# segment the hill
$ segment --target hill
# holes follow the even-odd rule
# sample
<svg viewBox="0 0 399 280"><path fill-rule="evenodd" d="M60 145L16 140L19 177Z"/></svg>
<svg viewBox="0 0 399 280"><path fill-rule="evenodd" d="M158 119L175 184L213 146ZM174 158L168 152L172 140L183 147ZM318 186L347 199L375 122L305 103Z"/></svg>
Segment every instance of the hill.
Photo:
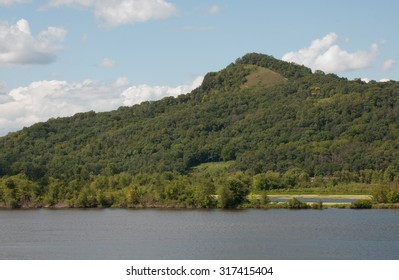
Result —
<svg viewBox="0 0 399 280"><path fill-rule="evenodd" d="M270 56L252 53L238 59L221 71L207 74L201 86L189 94L140 104L104 113L89 112L77 114L72 117L52 119L0 138L0 200L6 205L7 195L15 200L15 205L20 206L29 202L47 204L69 201L76 206L93 206L101 204L99 197L116 191L124 192L129 185L139 198L138 192L146 193L151 189L156 189L156 194L148 195L146 203L155 204L161 201L177 201L181 196L182 185L192 186L191 193L200 193L209 186L208 194L215 193L219 183L227 181L234 185L234 180L247 187L260 189L285 188L309 184L309 177L332 178L338 182L392 182L396 180L399 169L399 121L398 110L399 82L393 81L384 83L352 81L319 71L313 73L306 67L277 60ZM228 162L224 171L207 179L206 168L194 169L202 164ZM92 204L77 202L83 190L94 196ZM34 191L25 197L17 195L17 181L27 189ZM103 205L114 205L116 200L114 192L111 199Z"/></svg>

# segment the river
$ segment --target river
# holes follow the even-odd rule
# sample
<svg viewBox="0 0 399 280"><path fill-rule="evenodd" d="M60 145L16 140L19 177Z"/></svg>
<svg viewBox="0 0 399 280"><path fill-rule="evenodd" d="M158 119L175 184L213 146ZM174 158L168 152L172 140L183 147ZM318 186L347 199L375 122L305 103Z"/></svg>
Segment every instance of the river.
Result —
<svg viewBox="0 0 399 280"><path fill-rule="evenodd" d="M119 260L132 259L265 259L276 260L299 259L332 259L399 259L399 210L350 210L346 209L306 210L295 211L282 209L268 210L176 210L154 209L137 210L121 209L68 209L58 210L41 209L37 210L0 210L0 259L78 259L115 259Z"/></svg>

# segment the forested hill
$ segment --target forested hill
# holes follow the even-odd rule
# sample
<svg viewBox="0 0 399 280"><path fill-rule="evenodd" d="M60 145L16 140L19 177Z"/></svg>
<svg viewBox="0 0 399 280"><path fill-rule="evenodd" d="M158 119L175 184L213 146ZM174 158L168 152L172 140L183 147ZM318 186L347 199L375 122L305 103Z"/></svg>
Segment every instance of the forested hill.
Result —
<svg viewBox="0 0 399 280"><path fill-rule="evenodd" d="M352 81L319 71L313 73L306 67L281 61L266 55L252 53L238 59L221 71L207 74L201 86L189 94L136 105L105 113L85 112L66 118L51 119L0 138L0 177L23 174L32 181L42 185L48 184L49 180L59 180L65 182L90 180L97 175L111 176L123 173L134 175L141 173L162 174L169 171L175 174L186 174L203 163L228 161L231 172L241 171L251 176L269 171L283 173L293 170L300 170L310 176L328 176L341 172L360 174L366 171L391 172L393 178L399 170L399 117L398 113L399 83L394 81L365 83L359 80Z"/></svg>

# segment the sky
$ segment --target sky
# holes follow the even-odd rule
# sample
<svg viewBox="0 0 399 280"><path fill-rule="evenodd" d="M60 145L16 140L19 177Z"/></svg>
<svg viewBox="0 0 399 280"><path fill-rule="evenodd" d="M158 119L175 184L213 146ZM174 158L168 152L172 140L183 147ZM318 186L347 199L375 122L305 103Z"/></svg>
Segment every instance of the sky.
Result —
<svg viewBox="0 0 399 280"><path fill-rule="evenodd" d="M49 119L92 110L98 112L114 110L121 106L128 106L150 100L187 93L200 85L206 73L220 70L251 51L271 55L276 58L305 65L314 70L320 70L351 79L358 78L383 82L389 80L399 80L399 16L399 1L385 0L342 0L330 1L308 0L304 1L290 0L208 0L202 1L174 0L0 0L0 136Z"/></svg>

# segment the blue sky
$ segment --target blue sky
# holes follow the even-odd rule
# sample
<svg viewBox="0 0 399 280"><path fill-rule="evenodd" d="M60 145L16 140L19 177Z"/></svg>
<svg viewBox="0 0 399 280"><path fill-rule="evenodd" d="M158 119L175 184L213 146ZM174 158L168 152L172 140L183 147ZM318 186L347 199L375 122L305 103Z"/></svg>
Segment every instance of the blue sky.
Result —
<svg viewBox="0 0 399 280"><path fill-rule="evenodd" d="M383 0L308 1L281 0L269 1L263 0L237 1L217 0L212 1L154 0L0 0L0 136L40 121L44 121L51 117L68 116L81 111L106 111L148 100L156 100L168 95L176 95L190 91L201 83L202 78L207 72L220 70L247 52L259 52L328 72L332 72L345 77L379 81L389 79L399 80L399 35L397 30L399 2Z"/></svg>

